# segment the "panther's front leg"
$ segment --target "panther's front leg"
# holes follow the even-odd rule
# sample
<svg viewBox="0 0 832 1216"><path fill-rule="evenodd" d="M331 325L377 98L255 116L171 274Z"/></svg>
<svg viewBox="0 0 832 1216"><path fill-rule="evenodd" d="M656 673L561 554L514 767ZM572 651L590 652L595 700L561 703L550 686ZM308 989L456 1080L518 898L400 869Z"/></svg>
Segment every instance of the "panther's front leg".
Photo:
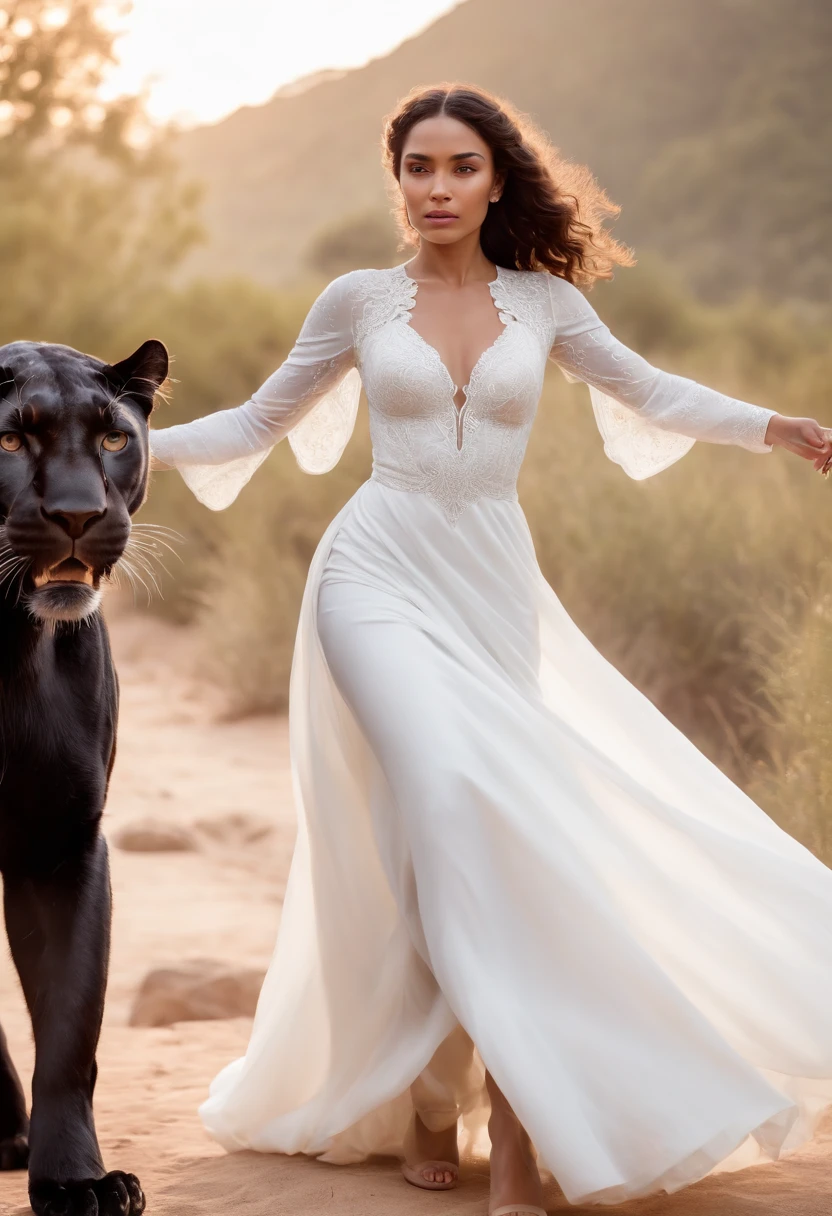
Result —
<svg viewBox="0 0 832 1216"><path fill-rule="evenodd" d="M104 839L98 836L82 857L63 862L47 874L5 877L4 901L9 942L33 1023L35 1049L30 1136L29 1194L33 1210L40 1216L133 1216L144 1211L145 1199L135 1176L120 1172L106 1173L95 1132L92 1103L96 1076L96 1052L103 1012L109 952L111 900L107 851Z"/></svg>
<svg viewBox="0 0 832 1216"><path fill-rule="evenodd" d="M28 1139L29 1123L22 1086L8 1050L4 1033L0 1027L0 1170L25 1169L28 1159Z"/></svg>

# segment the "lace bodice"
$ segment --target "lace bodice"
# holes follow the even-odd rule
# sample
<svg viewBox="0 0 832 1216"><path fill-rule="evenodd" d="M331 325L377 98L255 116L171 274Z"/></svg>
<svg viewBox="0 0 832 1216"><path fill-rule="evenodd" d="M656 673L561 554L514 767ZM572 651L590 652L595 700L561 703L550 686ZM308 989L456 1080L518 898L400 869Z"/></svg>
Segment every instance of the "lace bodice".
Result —
<svg viewBox="0 0 832 1216"><path fill-rule="evenodd" d="M636 479L654 474L680 458L698 440L736 444L761 454L772 449L763 439L773 410L731 398L689 379L657 369L615 338L577 287L544 271L520 271L499 266L489 289L504 329L475 362L459 408L454 400L458 391L438 352L409 323L419 285L403 266L353 271L332 280L315 302L287 359L245 404L178 426L151 431L151 449L158 467L177 467L198 497L214 509L227 506L276 442L287 435L302 469L322 473L336 464L352 431L362 382L367 395L373 454L372 478L393 488L432 496L453 525L467 506L482 497L515 500L517 480L541 393L547 358L555 362L569 379L586 381L606 453Z"/></svg>

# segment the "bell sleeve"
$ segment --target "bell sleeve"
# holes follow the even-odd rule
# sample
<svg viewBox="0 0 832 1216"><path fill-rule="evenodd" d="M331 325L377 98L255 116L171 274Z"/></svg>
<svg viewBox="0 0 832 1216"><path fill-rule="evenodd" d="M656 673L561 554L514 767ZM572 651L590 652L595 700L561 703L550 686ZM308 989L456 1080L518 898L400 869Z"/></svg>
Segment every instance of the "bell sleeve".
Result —
<svg viewBox="0 0 832 1216"><path fill-rule="evenodd" d="M318 474L330 470L340 458L354 427L361 387L361 377L355 365L353 317L354 270L331 281L311 306L294 346L282 364L244 404L204 416L192 422L150 431L150 447L154 468L176 468L196 497L211 509L221 510L231 504L276 443L287 436L297 461L304 471Z"/></svg>
<svg viewBox="0 0 832 1216"><path fill-rule="evenodd" d="M634 479L643 479L662 471L689 451L696 440L741 446L754 453L769 453L774 445L764 442L768 423L777 411L735 399L688 378L658 369L614 337L582 293L567 280L548 274L555 336L548 355L568 380L586 382L606 455Z"/></svg>

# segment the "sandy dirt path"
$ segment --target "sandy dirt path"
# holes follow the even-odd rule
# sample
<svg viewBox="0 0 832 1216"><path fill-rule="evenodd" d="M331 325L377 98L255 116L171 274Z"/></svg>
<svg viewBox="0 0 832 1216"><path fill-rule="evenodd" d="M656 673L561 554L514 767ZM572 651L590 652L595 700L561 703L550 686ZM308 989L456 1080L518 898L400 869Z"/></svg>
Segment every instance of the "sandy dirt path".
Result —
<svg viewBox="0 0 832 1216"><path fill-rule="evenodd" d="M331 1214L335 1216L430 1213L487 1216L488 1177L481 1162L464 1163L462 1187L446 1193L423 1192L405 1183L390 1160L349 1167L328 1166L305 1158L245 1153L227 1155L204 1133L196 1112L216 1071L245 1050L250 1020L181 1023L166 1029L130 1029L127 1018L138 985L150 969L204 956L264 968L271 955L295 830L285 718L262 718L233 723L218 721L218 696L195 677L196 658L190 633L140 615L111 611L111 632L123 690L119 750L106 819L108 836L121 826L150 816L188 825L197 820L241 814L272 824L271 836L255 845L220 845L197 852L142 854L111 850L115 907L113 951L96 1098L97 1125L107 1164L137 1172L148 1194L148 1214L187 1216L216 1213L252 1216ZM627 1216L825 1216L832 1205L832 1123L808 1150L779 1164L711 1178L672 1197L658 1197L613 1209ZM0 959L0 1008L14 1056L28 1083L32 1062L29 1026L16 978L4 950ZM19 1216L29 1212L23 1174L0 1174L0 1213ZM594 1212L610 1209L570 1207L552 1186L549 1211Z"/></svg>

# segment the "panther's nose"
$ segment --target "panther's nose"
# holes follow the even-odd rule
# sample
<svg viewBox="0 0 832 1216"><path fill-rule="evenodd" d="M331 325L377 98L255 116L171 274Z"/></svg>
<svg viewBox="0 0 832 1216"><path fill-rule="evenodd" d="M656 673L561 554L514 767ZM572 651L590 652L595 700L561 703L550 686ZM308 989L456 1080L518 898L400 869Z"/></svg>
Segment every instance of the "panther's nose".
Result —
<svg viewBox="0 0 832 1216"><path fill-rule="evenodd" d="M45 517L60 526L72 540L79 539L91 524L102 517L106 513L102 510L83 511L69 510L62 510L48 511L42 509Z"/></svg>

